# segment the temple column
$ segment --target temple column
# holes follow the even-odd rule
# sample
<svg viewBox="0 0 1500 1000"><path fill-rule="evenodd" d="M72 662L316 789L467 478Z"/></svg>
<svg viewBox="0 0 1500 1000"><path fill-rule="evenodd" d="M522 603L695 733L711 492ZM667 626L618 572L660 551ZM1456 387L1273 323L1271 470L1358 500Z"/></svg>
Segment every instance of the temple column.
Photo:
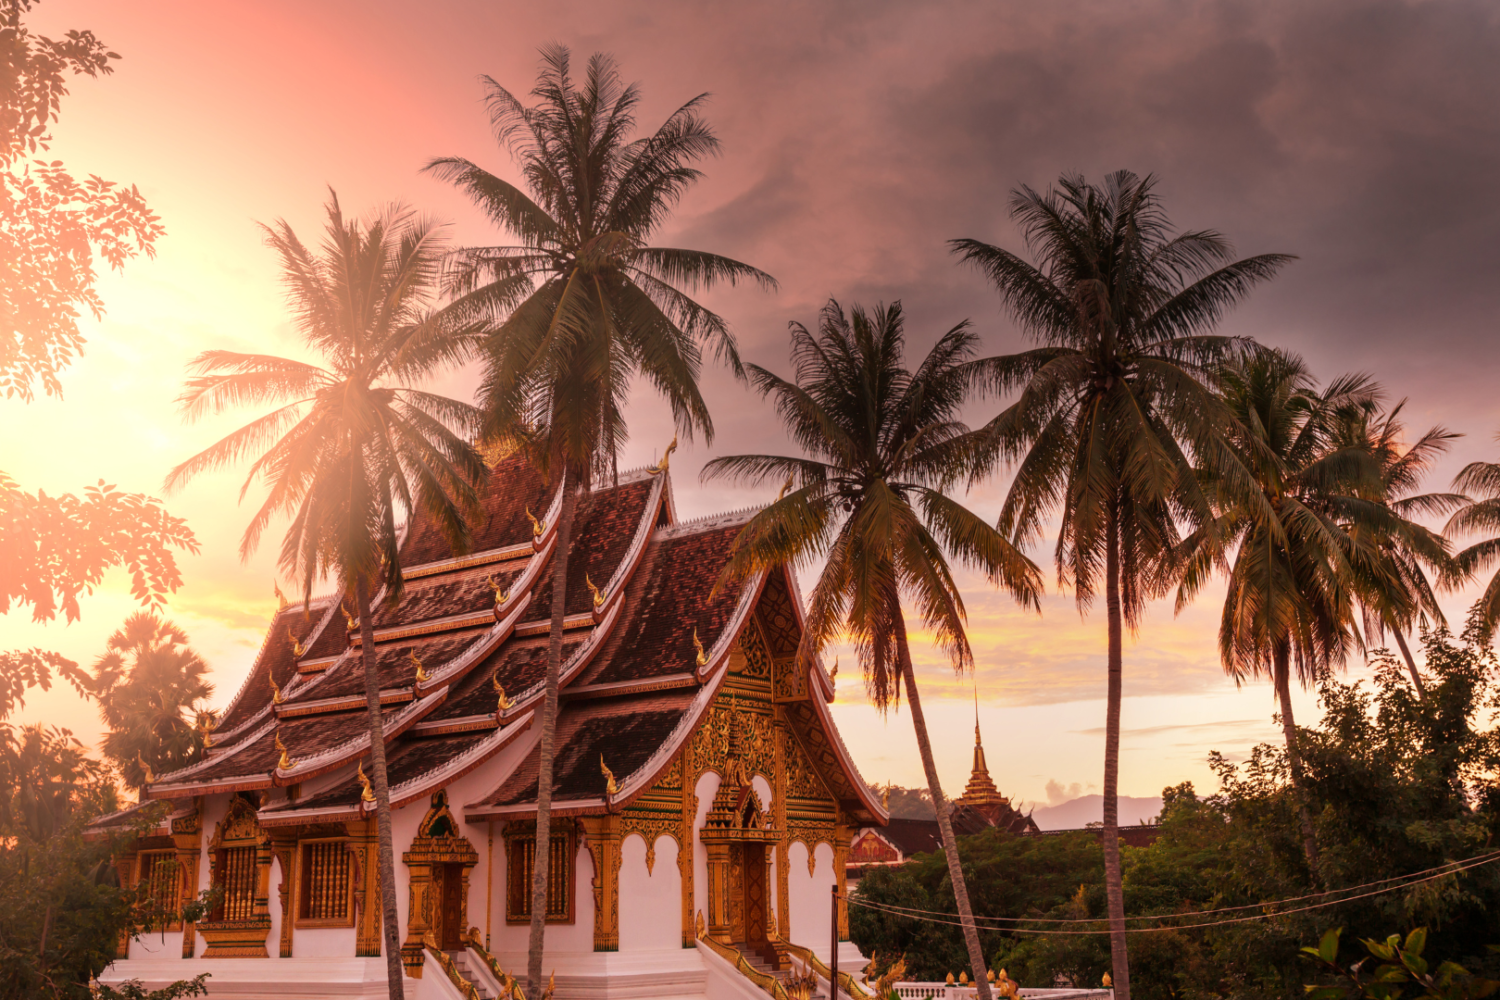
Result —
<svg viewBox="0 0 1500 1000"><path fill-rule="evenodd" d="M777 919L776 934L783 941L790 941L789 858L789 840L787 794L786 755L786 742L788 735L785 722L778 709L774 732L774 755L775 782L773 807L775 827L781 832L775 847L776 869L776 913Z"/></svg>
<svg viewBox="0 0 1500 1000"><path fill-rule="evenodd" d="M847 888L847 865L851 836L850 828L842 822L845 818L841 811L834 829L833 844L833 861L840 899L838 909L838 933L840 942L850 940L849 933Z"/></svg>
<svg viewBox="0 0 1500 1000"><path fill-rule="evenodd" d="M690 740L681 753L681 819L679 829L677 861L681 883L682 907L681 943L684 948L696 948L697 933L695 907L695 859L697 800L695 788L698 775L692 765L693 757L692 744Z"/></svg>
<svg viewBox="0 0 1500 1000"><path fill-rule="evenodd" d="M277 827L271 835L271 849L275 858L279 861L282 875L278 888L278 896L282 912L279 955L283 958L293 958L294 911L296 902L294 890L297 880L297 839L295 831Z"/></svg>
<svg viewBox="0 0 1500 1000"><path fill-rule="evenodd" d="M583 817L582 824L594 869L592 884L595 914L593 944L595 952L611 952L619 950L619 915L618 896L621 837L619 814L607 815Z"/></svg>
<svg viewBox="0 0 1500 1000"><path fill-rule="evenodd" d="M727 944L731 943L731 931L729 915L728 896L731 863L730 844L724 841L711 841L706 844L708 856L707 867L707 898L708 904L707 925L709 935L719 942Z"/></svg>
<svg viewBox="0 0 1500 1000"><path fill-rule="evenodd" d="M408 873L409 889L408 934L401 947L402 961L408 977L421 978L425 959L425 941L433 925L430 920L432 908L441 905L441 901L433 898L432 888L431 865L415 857L409 852L402 857Z"/></svg>
<svg viewBox="0 0 1500 1000"><path fill-rule="evenodd" d="M379 884L376 821L372 819L347 823L346 828L351 839L350 846L355 856L358 872L355 894L357 913L355 957L379 957L381 953L381 901Z"/></svg>
<svg viewBox="0 0 1500 1000"><path fill-rule="evenodd" d="M171 831L176 853L180 883L179 904L185 906L197 898L198 878L202 841L201 799L195 799L193 812L172 821ZM196 932L194 923L183 921L182 957L189 960L195 956Z"/></svg>

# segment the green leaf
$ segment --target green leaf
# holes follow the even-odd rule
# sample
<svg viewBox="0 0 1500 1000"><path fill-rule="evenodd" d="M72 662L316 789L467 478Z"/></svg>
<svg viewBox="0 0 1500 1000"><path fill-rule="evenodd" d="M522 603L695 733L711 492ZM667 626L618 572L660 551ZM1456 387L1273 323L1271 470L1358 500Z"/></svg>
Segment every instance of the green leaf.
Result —
<svg viewBox="0 0 1500 1000"><path fill-rule="evenodd" d="M1406 942L1403 950L1407 953L1414 956L1420 956L1424 950L1427 934L1425 927L1419 927L1412 930L1406 938Z"/></svg>
<svg viewBox="0 0 1500 1000"><path fill-rule="evenodd" d="M1333 964L1337 957L1342 927L1330 929L1323 934L1317 948L1314 953L1326 963ZM1309 951L1313 949L1303 949Z"/></svg>

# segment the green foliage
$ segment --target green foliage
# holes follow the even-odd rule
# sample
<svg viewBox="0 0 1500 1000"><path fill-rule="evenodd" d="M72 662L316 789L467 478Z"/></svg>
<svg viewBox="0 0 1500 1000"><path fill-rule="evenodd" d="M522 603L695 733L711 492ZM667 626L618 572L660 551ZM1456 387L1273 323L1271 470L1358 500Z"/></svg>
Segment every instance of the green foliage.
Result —
<svg viewBox="0 0 1500 1000"><path fill-rule="evenodd" d="M1383 941L1362 939L1369 956L1346 967L1337 961L1342 928L1333 928L1324 933L1317 946L1301 948L1302 955L1332 977L1342 981L1337 985L1308 984L1306 988L1307 1000L1399 1000L1403 996L1413 1000L1474 1000L1491 995L1500 987L1500 982L1473 975L1456 962L1444 961L1433 968L1423 956L1428 937L1426 927L1418 927L1408 933L1403 941L1401 935L1391 934ZM1380 963L1367 973L1365 967L1371 957Z"/></svg>
<svg viewBox="0 0 1500 1000"><path fill-rule="evenodd" d="M159 990L147 991L138 980L130 980L123 982L117 986L99 985L94 1000L179 1000L183 997L208 995L206 981L212 973L204 973L190 980L177 981Z"/></svg>
<svg viewBox="0 0 1500 1000"><path fill-rule="evenodd" d="M935 816L930 789L912 788L890 785L884 786L870 785L871 791L878 797L887 796L890 815L894 818L905 818L933 820Z"/></svg>
<svg viewBox="0 0 1500 1000"><path fill-rule="evenodd" d="M1391 928L1441 928L1422 953L1387 942L1394 963L1401 948L1439 969L1444 962L1475 973L1436 977L1423 996L1465 997L1482 976L1500 977L1500 958L1490 948L1500 916L1500 862L1444 874L1370 896L1380 882L1494 851L1500 826L1500 733L1490 716L1500 689L1495 653L1485 644L1483 619L1476 613L1459 639L1440 628L1424 633L1427 697L1416 696L1400 660L1380 653L1373 686L1323 679L1321 725L1298 730L1311 815L1321 849L1315 874L1304 857L1285 749L1262 744L1240 763L1212 755L1222 791L1200 798L1188 784L1164 789L1159 838L1148 848L1121 848L1126 915L1180 915L1169 930L1129 934L1133 991L1142 998L1296 998L1310 985L1332 986L1324 972L1299 958L1300 947L1334 929L1382 942ZM978 912L987 916L1100 920L1086 925L1020 923L1029 930L1100 929L1105 908L1100 851L1090 835L1011 839L989 832L961 841L961 856ZM1092 987L1110 963L1107 936L986 932L985 953L1026 987L1050 986L1057 977ZM939 978L958 966L963 944L958 928L900 918L851 907L851 936L866 954L906 958L916 979ZM860 882L858 895L878 902L945 912L942 861L925 855L901 869L872 871ZM1180 925L1255 916L1264 902L1299 900L1275 908L1283 915L1194 929ZM1248 908L1191 919L1191 914L1234 907Z"/></svg>

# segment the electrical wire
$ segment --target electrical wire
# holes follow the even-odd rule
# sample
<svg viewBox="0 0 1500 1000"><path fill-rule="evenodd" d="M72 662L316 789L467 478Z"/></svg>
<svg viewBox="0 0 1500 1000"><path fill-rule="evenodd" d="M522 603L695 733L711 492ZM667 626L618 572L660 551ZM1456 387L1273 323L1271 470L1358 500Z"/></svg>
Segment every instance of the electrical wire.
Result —
<svg viewBox="0 0 1500 1000"><path fill-rule="evenodd" d="M1126 927L1124 933L1149 933L1187 930L1244 923L1311 911L1359 899L1372 897L1441 878L1500 860L1500 851L1490 855L1472 859L1461 867L1439 872L1426 877L1352 896L1290 909L1219 920L1149 927ZM843 898L851 905L908 919L960 927L965 926L950 914L942 914L943 919L906 913L885 905L855 898L846 894ZM1069 930L1017 927L988 927L989 930L1003 930L1008 933L1050 936L1095 936L1113 933L1107 928L1092 930ZM1158 915L1152 919L1190 919L1200 914L1180 914ZM1311 897L1307 896L1256 905L1269 906ZM1079 922L1099 923L1108 918L1090 918ZM1138 917L1129 919L1149 919Z"/></svg>

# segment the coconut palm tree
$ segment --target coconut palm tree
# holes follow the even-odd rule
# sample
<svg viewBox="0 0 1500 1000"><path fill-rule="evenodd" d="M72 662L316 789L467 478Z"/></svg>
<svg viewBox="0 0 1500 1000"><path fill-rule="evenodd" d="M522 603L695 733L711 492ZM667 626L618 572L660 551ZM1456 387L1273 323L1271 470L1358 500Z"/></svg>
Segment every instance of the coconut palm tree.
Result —
<svg viewBox="0 0 1500 1000"><path fill-rule="evenodd" d="M1453 488L1466 495L1445 526L1444 535L1455 536L1478 534L1490 535L1454 555L1454 573L1448 584L1454 587L1482 573L1500 561L1500 500L1500 463L1474 462L1465 466L1454 480ZM1476 605L1479 624L1487 637L1493 637L1500 620L1500 570L1489 579Z"/></svg>
<svg viewBox="0 0 1500 1000"><path fill-rule="evenodd" d="M521 445L562 491L552 575L551 625L541 726L537 843L547 843L569 547L575 510L597 475L612 474L627 433L622 409L632 379L640 378L669 400L678 432L712 441L713 425L698 386L705 346L740 372L735 343L724 321L681 290L750 281L774 289L774 279L751 266L707 252L652 246L650 241L686 190L702 175L692 164L718 151L718 140L699 112L706 95L685 103L649 136L635 137L639 89L622 84L611 58L595 54L578 84L571 75L568 49L546 47L530 107L488 76L486 101L495 135L519 165L526 191L463 158L437 158L427 168L457 186L517 241L516 245L466 248L455 256L449 312L464 322L486 323L491 332L482 350L485 368L480 394L488 438ZM540 850L535 863L527 987L533 998L541 994L548 860Z"/></svg>
<svg viewBox="0 0 1500 1000"><path fill-rule="evenodd" d="M177 769L194 761L202 747L202 735L196 723L204 701L212 695L213 685L207 681L208 665L189 645L185 631L149 612L135 612L107 639L106 650L95 662L91 687L108 730L100 747L132 787L145 787L145 766L158 773Z"/></svg>
<svg viewBox="0 0 1500 1000"><path fill-rule="evenodd" d="M1176 603L1181 610L1222 565L1223 546L1234 546L1219 634L1220 655L1225 670L1238 681L1269 674L1276 692L1306 860L1316 878L1317 846L1309 812L1290 690L1293 674L1306 687L1362 646L1355 605L1361 594L1383 593L1385 601L1370 603L1391 621L1410 621L1416 610L1393 581L1380 579L1396 565L1385 553L1380 540L1391 535L1409 538L1384 500L1381 465L1364 440L1339 441L1341 414L1373 405L1380 390L1364 375L1337 378L1321 391L1300 358L1281 351L1261 349L1226 363L1218 375L1223 402L1235 419L1234 442L1255 482L1249 489L1227 483L1207 468L1202 476L1215 492L1219 518L1191 534L1183 544L1184 569Z"/></svg>
<svg viewBox="0 0 1500 1000"><path fill-rule="evenodd" d="M384 942L390 997L399 1000L403 992L385 748L370 605L373 594L383 585L389 599L398 599L402 586L397 520L403 515L428 517L459 553L468 546L467 520L478 508L475 484L487 474L483 460L470 442L480 423L477 409L413 386L420 379L464 354L463 337L429 309L447 248L438 227L399 207L389 207L364 222L344 218L335 195L330 197L325 241L317 254L306 247L284 220L265 230L267 244L277 252L296 325L310 350L322 356L323 365L268 355L209 350L197 356L180 403L188 420L242 405L273 404L269 411L173 469L166 480L169 491L202 472L228 466L258 452L240 494L261 478L269 491L241 539L241 558L249 558L273 518L291 516L278 559L281 572L300 583L305 604L316 581L331 575L357 606L370 733L371 776L377 800L378 856Z"/></svg>
<svg viewBox="0 0 1500 1000"><path fill-rule="evenodd" d="M949 248L992 280L1012 314L1040 347L992 362L993 388L1020 396L984 429L992 443L974 464L975 476L987 476L1003 461L1019 462L999 520L999 529L1020 546L1037 541L1060 514L1061 526L1055 553L1060 582L1072 587L1081 611L1104 589L1108 630L1106 743L1103 791L1104 851L1114 990L1122 1000L1130 996L1119 857L1117 797L1123 626L1137 627L1146 602L1168 588L1179 521L1209 521L1211 507L1192 470L1194 456L1239 481L1244 477L1225 441L1227 418L1209 387L1212 368L1236 343L1210 333L1226 311L1292 258L1272 253L1234 261L1228 239L1213 231L1174 231L1150 178L1119 170L1097 186L1069 175L1043 194L1025 186L1011 193L1011 214L1038 263L975 239L954 240Z"/></svg>
<svg viewBox="0 0 1500 1000"><path fill-rule="evenodd" d="M989 996L982 954L945 799L937 773L913 667L902 601L911 602L959 673L973 667L973 655L964 631L965 609L949 560L983 571L1025 605L1037 607L1043 586L1038 568L994 529L947 494L968 472L970 431L956 416L974 387L985 380L985 365L972 359L978 339L965 321L944 333L915 372L903 367L904 319L899 302L868 313L856 306L849 315L833 300L822 310L816 334L799 323L791 323L794 382L755 365L748 366L753 386L772 398L791 436L807 456L747 455L716 458L704 468L704 478L727 477L750 482L786 480L785 495L751 519L737 537L724 576L730 581L779 564L826 561L810 596L801 654L813 657L831 641L851 636L872 702L883 711L899 703L903 684L940 829L975 981L983 998Z"/></svg>
<svg viewBox="0 0 1500 1000"><path fill-rule="evenodd" d="M1363 447L1374 457L1379 469L1379 493L1368 498L1385 504L1395 519L1392 530L1376 540L1384 560L1379 573L1363 582L1358 591L1366 637L1382 637L1388 629L1404 659L1419 699L1425 698L1425 686L1404 634L1431 621L1446 625L1446 620L1427 575L1429 571L1441 580L1451 579L1455 571L1449 543L1442 535L1416 522L1413 517L1447 514L1464 503L1463 495L1448 493L1418 493L1423 478L1459 434L1434 425L1408 447L1403 447L1405 427L1400 414L1406 403L1404 399L1384 412L1372 401L1340 410L1335 431L1337 446ZM1363 526L1346 526L1357 533Z"/></svg>

